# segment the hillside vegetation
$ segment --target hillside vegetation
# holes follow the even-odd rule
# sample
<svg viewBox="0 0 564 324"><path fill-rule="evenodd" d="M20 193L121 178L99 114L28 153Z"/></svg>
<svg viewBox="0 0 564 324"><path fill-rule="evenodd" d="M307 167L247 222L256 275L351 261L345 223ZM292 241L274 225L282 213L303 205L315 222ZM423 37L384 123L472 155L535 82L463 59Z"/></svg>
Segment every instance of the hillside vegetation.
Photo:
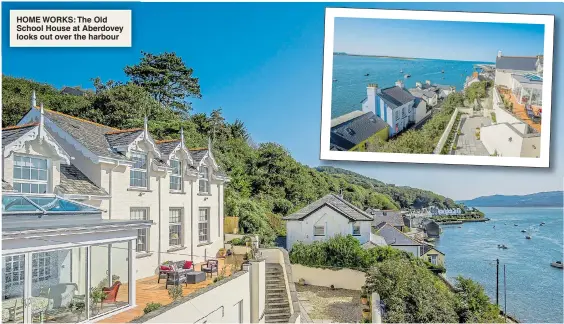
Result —
<svg viewBox="0 0 564 324"><path fill-rule="evenodd" d="M296 161L285 148L275 143L254 144L241 120L229 122L224 119L220 107L209 114L193 112L187 100L201 97L198 79L192 76L192 70L186 67L185 63L173 53L155 55L143 53L140 62L124 69L131 81L123 83L111 81L102 82L99 78L93 78L93 89L82 96L63 94L53 86L22 78L3 76L2 102L3 108L2 127L16 124L29 109L31 92L35 90L39 102L43 102L46 108L118 128L142 127L145 114L149 119L149 129L156 139L170 139L179 137L180 127L184 128L187 147L206 146L208 137L212 138L214 153L219 163L232 179L225 191L226 215L240 216L240 226L243 231L261 234L265 242L271 242L277 235L284 234L284 225L280 218L329 193L343 193L344 197L360 208L394 209L426 206L432 204L441 207L453 207L457 204L452 200L425 190L390 185L349 171L329 167L311 168ZM167 82L174 83L168 88ZM178 88L178 84L186 86Z"/></svg>

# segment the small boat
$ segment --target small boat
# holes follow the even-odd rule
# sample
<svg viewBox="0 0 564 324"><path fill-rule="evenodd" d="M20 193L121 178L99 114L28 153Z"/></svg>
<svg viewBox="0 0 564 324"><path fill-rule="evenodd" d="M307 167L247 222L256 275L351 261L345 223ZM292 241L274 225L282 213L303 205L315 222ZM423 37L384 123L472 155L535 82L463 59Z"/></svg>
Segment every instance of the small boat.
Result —
<svg viewBox="0 0 564 324"><path fill-rule="evenodd" d="M368 73L363 76L369 76L371 74Z"/></svg>
<svg viewBox="0 0 564 324"><path fill-rule="evenodd" d="M333 79L333 82L336 82L337 80L338 79Z"/></svg>
<svg viewBox="0 0 564 324"><path fill-rule="evenodd" d="M458 228L462 228L462 226L458 226Z"/></svg>
<svg viewBox="0 0 564 324"><path fill-rule="evenodd" d="M541 222L540 225L541 226L545 225L545 222Z"/></svg>
<svg viewBox="0 0 564 324"><path fill-rule="evenodd" d="M514 224L514 226L518 226L518 224Z"/></svg>
<svg viewBox="0 0 564 324"><path fill-rule="evenodd" d="M528 235L524 238L528 239L531 239L531 236Z"/></svg>
<svg viewBox="0 0 564 324"><path fill-rule="evenodd" d="M441 70L441 73L444 73L444 70Z"/></svg>
<svg viewBox="0 0 564 324"><path fill-rule="evenodd" d="M525 230L521 230L522 233L525 233L527 231Z"/></svg>
<svg viewBox="0 0 564 324"><path fill-rule="evenodd" d="M403 73L403 69L400 69L400 73Z"/></svg>
<svg viewBox="0 0 564 324"><path fill-rule="evenodd" d="M555 261L557 262L552 262L551 265L552 267L561 268L562 270L563 266L563 265L561 261Z"/></svg>
<svg viewBox="0 0 564 324"><path fill-rule="evenodd" d="M404 78L408 79L407 78L411 77L411 75L410 74L406 74L405 73Z"/></svg>
<svg viewBox="0 0 564 324"><path fill-rule="evenodd" d="M503 244L498 244L498 248L504 249L508 249L508 247Z"/></svg>

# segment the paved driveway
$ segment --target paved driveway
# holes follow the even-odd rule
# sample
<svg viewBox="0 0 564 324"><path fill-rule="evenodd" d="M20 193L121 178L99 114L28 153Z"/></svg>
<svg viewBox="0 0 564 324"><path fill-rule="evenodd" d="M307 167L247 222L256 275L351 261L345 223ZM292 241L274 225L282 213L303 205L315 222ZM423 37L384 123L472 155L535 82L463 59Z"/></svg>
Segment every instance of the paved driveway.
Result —
<svg viewBox="0 0 564 324"><path fill-rule="evenodd" d="M476 129L483 126L487 126L491 125L491 120L488 118L480 116L469 117L468 115L463 115L461 118L461 134L458 138L457 143L457 150L455 151L455 155L489 156L489 153L481 141L477 139L475 135Z"/></svg>

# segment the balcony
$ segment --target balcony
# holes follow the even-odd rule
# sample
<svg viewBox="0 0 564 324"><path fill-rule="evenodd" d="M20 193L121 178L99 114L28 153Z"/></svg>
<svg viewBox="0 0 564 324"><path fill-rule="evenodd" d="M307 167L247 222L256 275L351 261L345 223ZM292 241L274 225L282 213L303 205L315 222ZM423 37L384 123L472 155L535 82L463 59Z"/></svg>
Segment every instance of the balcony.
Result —
<svg viewBox="0 0 564 324"><path fill-rule="evenodd" d="M519 103L514 93L512 93L510 89L497 88L498 91L501 97L505 99L505 101L512 103L513 108L512 111L506 110L514 116L528 125L537 132L540 133L541 131L541 123L533 121L528 115L526 108L524 104ZM533 105L532 108L534 114L540 114L542 107ZM506 109L508 107L503 107Z"/></svg>

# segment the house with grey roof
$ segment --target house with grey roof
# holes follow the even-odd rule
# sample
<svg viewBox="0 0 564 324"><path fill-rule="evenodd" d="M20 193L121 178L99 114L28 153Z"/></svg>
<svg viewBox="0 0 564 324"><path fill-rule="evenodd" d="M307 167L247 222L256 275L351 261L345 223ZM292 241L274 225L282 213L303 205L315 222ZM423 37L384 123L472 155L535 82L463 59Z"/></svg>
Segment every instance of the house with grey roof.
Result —
<svg viewBox="0 0 564 324"><path fill-rule="evenodd" d="M291 250L292 246L298 242L309 244L318 241L324 241L337 235L351 235L358 239L362 245L369 241L371 226L373 221L373 217L349 202L339 195L333 194L328 194L297 211L282 218L286 221L286 249Z"/></svg>
<svg viewBox="0 0 564 324"><path fill-rule="evenodd" d="M496 58L495 71L495 84L507 87L512 90L513 86L512 75L536 74L542 77L543 65L543 55L531 56L508 56L502 55L502 51L499 51Z"/></svg>
<svg viewBox="0 0 564 324"><path fill-rule="evenodd" d="M362 102L362 110L368 112L373 112L376 116L380 118L389 125L389 137L394 136L408 128L411 124L415 123L415 111L416 99L405 87L403 81L398 80L393 87L381 88L376 84L369 84L367 87L367 97Z"/></svg>
<svg viewBox="0 0 564 324"><path fill-rule="evenodd" d="M385 246L388 246L411 253L417 257L421 257L422 247L422 243L411 238L390 224L383 222L373 226L371 231L370 244L364 244L365 249L375 246L384 246L381 242L385 242Z"/></svg>
<svg viewBox="0 0 564 324"><path fill-rule="evenodd" d="M10 127L2 130L4 157L3 188L13 187L15 191L37 194L54 194L99 208L104 219L117 220L142 220L153 221L155 225L139 230L135 249L138 278L151 277L162 262L189 259L195 263L215 257L219 249L223 247L224 189L229 179L215 160L211 140L206 147L188 148L181 128L177 139L157 141L149 131L147 117L142 128L119 129L37 106L34 92L31 102L31 107L16 127Z"/></svg>
<svg viewBox="0 0 564 324"><path fill-rule="evenodd" d="M406 225L404 222L401 211L397 210L383 210L371 208L366 208L365 212L373 217L373 225L375 226L383 222L385 222L393 226L401 231Z"/></svg>

